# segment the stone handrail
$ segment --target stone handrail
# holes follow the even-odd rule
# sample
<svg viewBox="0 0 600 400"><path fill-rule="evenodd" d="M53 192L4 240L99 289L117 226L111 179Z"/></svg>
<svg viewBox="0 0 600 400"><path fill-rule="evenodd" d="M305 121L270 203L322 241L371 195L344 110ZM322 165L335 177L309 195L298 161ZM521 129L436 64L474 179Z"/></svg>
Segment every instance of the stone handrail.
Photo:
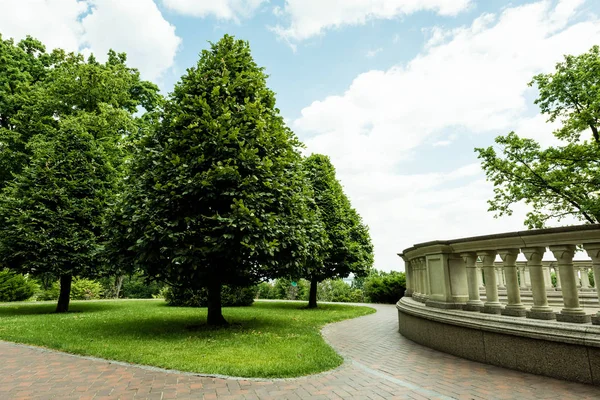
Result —
<svg viewBox="0 0 600 400"><path fill-rule="evenodd" d="M563 322L600 324L600 311L592 318L580 304L580 292L592 291L587 272L591 264L596 282L600 276L600 224L524 231L450 240L421 243L407 249L399 254L405 262L407 296L430 307L445 309L460 309L469 311L545 320L557 320ZM557 314L548 302L548 291L556 291L562 296L562 310ZM573 261L574 256L578 247L583 249L592 261ZM529 309L522 301L523 291L531 295L533 303ZM541 260L548 250L553 254L557 261L548 262ZM556 269L557 287L552 286L550 268ZM526 262L516 261L520 252L525 256ZM506 304L501 303L499 293L506 294ZM484 289L485 302L481 297L480 289ZM497 254L502 260L501 264L495 261ZM600 292L596 283L596 291L600 299Z"/></svg>

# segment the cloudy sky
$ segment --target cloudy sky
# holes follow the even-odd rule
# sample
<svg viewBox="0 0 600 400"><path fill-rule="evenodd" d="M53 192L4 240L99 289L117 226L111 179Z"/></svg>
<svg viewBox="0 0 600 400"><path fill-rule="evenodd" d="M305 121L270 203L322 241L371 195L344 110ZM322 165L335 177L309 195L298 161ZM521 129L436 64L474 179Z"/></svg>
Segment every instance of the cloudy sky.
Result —
<svg viewBox="0 0 600 400"><path fill-rule="evenodd" d="M187 68L195 64L199 52L227 32L250 41L256 61L268 70L270 87L277 93L278 106L291 127L306 144L308 151L330 155L347 194L371 230L376 252L376 267L385 270L404 268L396 253L418 242L523 229L524 207L519 207L513 216L494 220L485 201L492 196L492 186L486 182L473 148L492 145L495 136L513 131L552 144L552 129L533 103L537 90L526 85L534 74L551 71L564 54L581 54L600 41L600 2L596 0L479 1L475 0L0 0L0 32L4 38L32 35L50 46L103 55L111 48L128 53L130 64L168 93Z"/></svg>

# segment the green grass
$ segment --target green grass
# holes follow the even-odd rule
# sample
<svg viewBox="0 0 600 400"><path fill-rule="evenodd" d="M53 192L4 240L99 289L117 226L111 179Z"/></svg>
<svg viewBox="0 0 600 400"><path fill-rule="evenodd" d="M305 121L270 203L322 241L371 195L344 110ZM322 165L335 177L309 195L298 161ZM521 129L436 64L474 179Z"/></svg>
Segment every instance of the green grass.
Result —
<svg viewBox="0 0 600 400"><path fill-rule="evenodd" d="M304 309L306 303L257 302L252 307L224 308L222 313L231 325L226 328L211 328L206 325L206 309L169 307L162 301L120 301L72 302L69 314L53 314L55 304L5 304L0 307L0 339L46 347L72 353L184 371L245 377L295 377L319 372L334 368L342 363L342 358L326 344L320 334L321 327L328 323L374 313L372 308L322 304L315 310Z"/></svg>

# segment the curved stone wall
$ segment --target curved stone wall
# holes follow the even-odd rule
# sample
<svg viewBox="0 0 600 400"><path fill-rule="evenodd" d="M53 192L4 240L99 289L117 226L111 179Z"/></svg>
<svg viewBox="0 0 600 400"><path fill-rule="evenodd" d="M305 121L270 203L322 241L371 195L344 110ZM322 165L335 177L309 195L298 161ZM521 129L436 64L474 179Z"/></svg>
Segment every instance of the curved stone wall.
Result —
<svg viewBox="0 0 600 400"><path fill-rule="evenodd" d="M444 241L429 242L416 245L399 254L405 261L407 280L407 295L397 303L400 333L413 341L438 350L476 361L557 378L600 385L600 324L600 313L597 288L592 288L587 273L588 268L593 269L595 278L600 278L600 224L510 233ZM573 261L577 249L585 249L588 260ZM550 276L550 268L556 268L557 282L553 286ZM547 262L541 259L546 255L554 255L556 261ZM519 256L527 261L516 261Z"/></svg>

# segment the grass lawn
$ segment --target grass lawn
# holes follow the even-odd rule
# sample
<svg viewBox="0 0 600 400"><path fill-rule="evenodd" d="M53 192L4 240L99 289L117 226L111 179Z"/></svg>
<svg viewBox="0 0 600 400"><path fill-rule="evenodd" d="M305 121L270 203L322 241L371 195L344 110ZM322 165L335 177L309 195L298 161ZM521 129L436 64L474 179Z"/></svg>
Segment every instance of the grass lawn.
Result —
<svg viewBox="0 0 600 400"><path fill-rule="evenodd" d="M53 314L55 304L20 303L0 305L0 340L31 344L73 353L191 372L248 377L295 377L319 372L334 368L342 363L342 358L324 342L319 329L327 323L374 313L372 308L322 304L315 310L304 309L307 303L257 302L252 307L224 308L222 313L231 325L227 328L211 328L206 325L206 308L169 308L162 300L137 301L119 300L90 302L72 301L69 314Z"/></svg>

